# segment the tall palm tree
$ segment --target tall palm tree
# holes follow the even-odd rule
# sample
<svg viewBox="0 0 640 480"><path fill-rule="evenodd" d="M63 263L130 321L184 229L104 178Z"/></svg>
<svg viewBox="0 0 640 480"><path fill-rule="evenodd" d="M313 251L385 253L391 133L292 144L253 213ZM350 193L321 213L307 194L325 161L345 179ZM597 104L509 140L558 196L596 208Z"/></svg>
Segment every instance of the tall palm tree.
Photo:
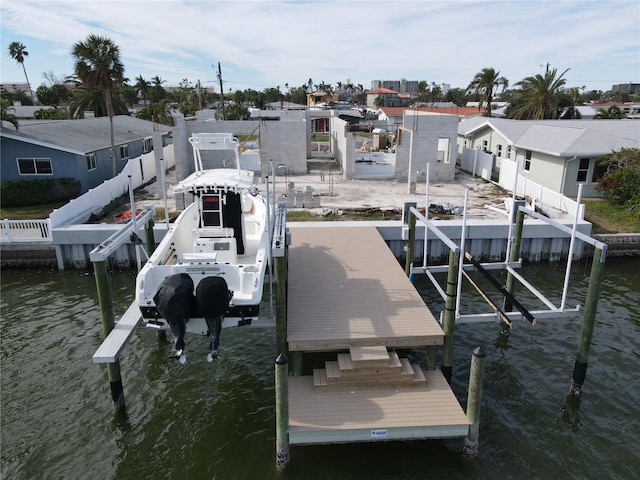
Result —
<svg viewBox="0 0 640 480"><path fill-rule="evenodd" d="M18 121L14 114L9 112L16 110L10 106L10 101L2 98L1 102L0 117L0 124L5 121L12 124L17 131L19 127L18 125Z"/></svg>
<svg viewBox="0 0 640 480"><path fill-rule="evenodd" d="M583 117L577 107L581 104L581 96L578 88L574 87L569 92L566 97L569 104L563 110L561 114L560 118L565 119L580 119Z"/></svg>
<svg viewBox="0 0 640 480"><path fill-rule="evenodd" d="M150 99L152 103L157 103L166 98L166 91L162 85L164 83L166 83L166 81L162 79L157 75L151 79L152 87L150 90Z"/></svg>
<svg viewBox="0 0 640 480"><path fill-rule="evenodd" d="M10 57L18 62L17 63L21 64L27 83L27 85L31 99L35 102L33 94L24 64L24 57L28 56L28 52L26 50L26 46L19 42L12 42L8 48Z"/></svg>
<svg viewBox="0 0 640 480"><path fill-rule="evenodd" d="M124 67L120 59L119 49L111 39L91 34L84 42L77 42L72 49L72 54L75 58L75 74L85 86L102 90L105 97L107 112L109 117L112 164L112 171L114 178L117 173L117 165L115 149L113 121L114 113L112 94L113 90L124 82Z"/></svg>
<svg viewBox="0 0 640 480"><path fill-rule="evenodd" d="M599 108L597 112L593 119L622 119L626 118L625 112L616 105L612 105L606 109L604 108Z"/></svg>
<svg viewBox="0 0 640 480"><path fill-rule="evenodd" d="M478 72L467 88L467 91L472 93L479 94L486 103L486 115L490 117L491 113L494 90L501 86L503 90L508 86L508 80L504 77L499 76L500 72L496 71L492 68L485 68ZM478 108L480 110L482 103L481 101Z"/></svg>
<svg viewBox="0 0 640 480"><path fill-rule="evenodd" d="M508 113L509 118L528 120L557 119L560 115L563 106L570 104L570 100L564 89L567 80L563 78L569 68L565 69L558 77L556 68L550 69L547 63L544 75L538 74L526 78L515 85L521 87L521 93L516 105Z"/></svg>

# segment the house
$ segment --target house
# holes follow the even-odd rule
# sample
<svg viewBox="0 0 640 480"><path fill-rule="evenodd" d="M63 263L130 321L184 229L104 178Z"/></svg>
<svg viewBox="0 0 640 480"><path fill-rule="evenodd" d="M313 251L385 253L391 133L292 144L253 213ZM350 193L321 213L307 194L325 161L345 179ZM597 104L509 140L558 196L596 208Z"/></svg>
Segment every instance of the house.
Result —
<svg viewBox="0 0 640 480"><path fill-rule="evenodd" d="M366 92L366 106L370 108L377 108L376 102L379 97L380 99L379 105L389 107L399 107L408 106L410 103L412 98L410 94L403 93L399 93L393 90L386 88L376 88Z"/></svg>
<svg viewBox="0 0 640 480"><path fill-rule="evenodd" d="M18 130L3 125L0 131L1 167L0 180L22 180L42 178L61 178L68 177L80 180L82 194L112 177L110 132L108 116L78 120L20 121ZM126 164L128 159L137 157L154 149L152 138L155 132L160 131L165 139L162 144L167 145L167 140L171 127L127 116L116 116L113 120L118 173Z"/></svg>
<svg viewBox="0 0 640 480"><path fill-rule="evenodd" d="M568 197L575 197L578 192L578 185L583 183L583 197L598 197L602 195L595 188L600 172L597 162L600 157L623 148L640 148L640 122L633 120L551 120L529 121L481 117L473 117L462 120L458 127L458 155L462 154L464 148L481 150L494 155L494 169L499 170L502 158L518 162L518 172L534 182Z"/></svg>
<svg viewBox="0 0 640 480"><path fill-rule="evenodd" d="M469 116L478 116L483 114L477 108L469 107L459 107L454 104L449 104L447 101L447 104L439 105L415 107L416 108L402 107L383 107L377 110L378 118L377 125L386 125L388 130L395 130L396 127L402 124L405 111L419 112L452 115L457 115L461 118Z"/></svg>

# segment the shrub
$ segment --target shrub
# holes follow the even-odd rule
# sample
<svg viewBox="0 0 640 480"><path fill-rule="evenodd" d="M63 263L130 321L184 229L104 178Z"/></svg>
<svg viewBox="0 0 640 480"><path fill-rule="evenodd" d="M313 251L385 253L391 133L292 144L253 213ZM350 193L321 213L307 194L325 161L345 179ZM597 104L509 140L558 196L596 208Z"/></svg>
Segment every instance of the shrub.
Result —
<svg viewBox="0 0 640 480"><path fill-rule="evenodd" d="M68 200L75 198L80 194L81 188L80 181L69 177L55 179L41 179L23 180L13 181L9 180L1 182L0 201L5 208L38 205L51 203Z"/></svg>

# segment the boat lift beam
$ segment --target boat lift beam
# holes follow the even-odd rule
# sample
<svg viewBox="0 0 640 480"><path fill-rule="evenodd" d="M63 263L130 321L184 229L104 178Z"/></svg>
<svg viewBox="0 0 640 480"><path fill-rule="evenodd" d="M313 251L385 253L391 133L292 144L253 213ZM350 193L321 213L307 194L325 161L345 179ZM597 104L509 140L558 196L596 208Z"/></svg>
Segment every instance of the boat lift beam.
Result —
<svg viewBox="0 0 640 480"><path fill-rule="evenodd" d="M512 305L516 307L529 322L533 325L536 323L536 319L530 313L506 288L504 285L502 285L484 269L480 263L469 253L465 251L465 258L471 262L477 270L480 273L494 286L498 289L498 290Z"/></svg>

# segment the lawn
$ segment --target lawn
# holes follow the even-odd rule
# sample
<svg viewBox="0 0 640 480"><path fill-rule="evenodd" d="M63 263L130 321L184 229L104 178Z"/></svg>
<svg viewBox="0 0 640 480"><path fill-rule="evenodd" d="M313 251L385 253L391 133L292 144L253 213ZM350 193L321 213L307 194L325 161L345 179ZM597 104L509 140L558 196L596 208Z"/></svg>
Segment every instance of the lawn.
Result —
<svg viewBox="0 0 640 480"><path fill-rule="evenodd" d="M609 202L597 200L585 200L585 219L593 224L593 233L597 234L614 233L640 233L640 212L631 212L630 210L617 205L610 204Z"/></svg>

